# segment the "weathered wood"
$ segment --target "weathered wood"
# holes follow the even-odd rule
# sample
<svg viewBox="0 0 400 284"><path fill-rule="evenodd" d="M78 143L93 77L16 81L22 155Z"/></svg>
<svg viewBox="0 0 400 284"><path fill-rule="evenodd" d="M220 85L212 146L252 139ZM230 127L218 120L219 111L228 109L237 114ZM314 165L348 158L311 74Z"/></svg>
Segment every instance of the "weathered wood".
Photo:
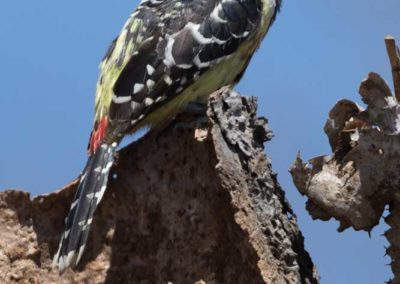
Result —
<svg viewBox="0 0 400 284"><path fill-rule="evenodd" d="M396 45L395 38L391 36L386 36L385 38L385 42L387 51L392 69L392 74L394 86L395 96L399 102L400 100L400 52L398 46Z"/></svg>
<svg viewBox="0 0 400 284"><path fill-rule="evenodd" d="M0 283L22 282L41 283L271 283L318 283L318 277L312 262L304 247L303 238L296 223L296 218L287 202L272 170L269 159L265 156L263 143L272 137L266 126L266 119L256 117L256 99L242 97L234 92L225 90L211 96L205 124L190 128L176 121L161 131L153 130L140 139L120 151L104 198L95 214L86 250L79 266L73 270L69 269L60 277L50 261L57 249L59 239L75 188L76 182L57 192L30 200L28 192L8 191L0 194Z"/></svg>
<svg viewBox="0 0 400 284"><path fill-rule="evenodd" d="M377 74L371 73L360 85L360 94L363 101L368 107L364 110L352 101L346 100L339 101L330 112L324 129L329 139L333 154L329 156L319 156L304 164L299 155L290 170L295 184L301 194L306 195L308 199L306 207L313 218L325 221L334 218L340 221L339 232L349 227L359 230L371 231L379 222L383 215L386 205L389 209L389 215L384 219L390 228L385 234L390 244L387 253L392 259L391 266L395 277L389 283L400 284L400 173L400 100L394 97L386 81ZM386 38L389 55L393 57L394 40ZM396 60L391 58L393 73L397 72L394 81L400 83L396 77L398 72Z"/></svg>

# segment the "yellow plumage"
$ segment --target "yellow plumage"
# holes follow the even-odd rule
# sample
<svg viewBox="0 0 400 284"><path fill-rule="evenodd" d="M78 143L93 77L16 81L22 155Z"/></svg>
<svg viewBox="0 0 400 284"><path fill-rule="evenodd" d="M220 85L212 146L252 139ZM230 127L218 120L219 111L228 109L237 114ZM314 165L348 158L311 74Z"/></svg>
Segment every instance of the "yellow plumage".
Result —
<svg viewBox="0 0 400 284"><path fill-rule="evenodd" d="M189 102L203 102L207 100L208 95L224 86L231 86L235 83L235 79L242 73L247 66L251 57L260 44L262 39L268 30L274 11L271 0L264 0L261 16L261 21L253 35L243 42L234 53L227 57L200 76L198 80L188 87L174 99L167 102L145 116L131 131L146 126L156 126L162 122L168 117L176 115ZM115 42L115 46L109 56L104 60L100 66L100 78L97 85L95 115L95 122L108 114L110 105L112 101L113 91L114 86L118 78L125 66L137 49L145 39L139 35L140 29L146 28L145 23L140 19L135 18L138 13L136 10L128 20ZM133 34L138 34L133 41L127 41L128 31ZM116 64L122 61L122 64Z"/></svg>

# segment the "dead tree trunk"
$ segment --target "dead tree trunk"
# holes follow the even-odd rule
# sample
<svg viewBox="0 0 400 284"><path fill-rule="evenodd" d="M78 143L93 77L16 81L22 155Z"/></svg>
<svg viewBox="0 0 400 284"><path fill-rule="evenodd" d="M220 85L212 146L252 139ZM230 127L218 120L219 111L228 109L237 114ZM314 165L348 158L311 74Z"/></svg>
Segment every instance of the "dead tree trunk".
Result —
<svg viewBox="0 0 400 284"><path fill-rule="evenodd" d="M296 218L287 202L272 170L270 162L264 153L263 143L272 136L266 128L266 119L256 117L256 99L242 97L234 92L223 90L211 97L205 125L188 128L176 121L161 131L150 131L145 137L121 150L116 163L112 170L108 189L95 215L86 250L79 266L73 270L69 269L60 277L51 260L56 251L63 225L77 182L73 183L54 193L30 199L29 194L18 191L7 191L0 194L0 282L47 283L57 282L68 283L294 283L318 283L318 277L312 261L304 248L303 238L296 224Z"/></svg>
<svg viewBox="0 0 400 284"><path fill-rule="evenodd" d="M363 101L367 106L366 110L362 109L352 101L344 100L339 101L329 113L329 117L324 129L328 137L333 152L333 156L322 156L311 159L309 163L304 164L298 156L291 169L291 173L298 190L309 198L306 208L314 219L329 220L332 216L340 222L339 232L351 226L356 230L363 230L370 231L378 224L386 205L389 209L389 215L384 219L390 228L385 234L390 244L387 253L392 259L391 267L395 276L391 283L400 283L400 103L400 57L393 38L387 37L386 41L392 67L394 83L397 97L393 95L387 83L378 74L372 73L361 83L360 92Z"/></svg>

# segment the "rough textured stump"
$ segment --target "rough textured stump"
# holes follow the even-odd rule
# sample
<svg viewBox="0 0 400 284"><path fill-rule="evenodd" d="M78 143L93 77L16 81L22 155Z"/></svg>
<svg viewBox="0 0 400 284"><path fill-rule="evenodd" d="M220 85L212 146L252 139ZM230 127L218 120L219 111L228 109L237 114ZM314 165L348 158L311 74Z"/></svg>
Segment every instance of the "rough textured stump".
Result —
<svg viewBox="0 0 400 284"><path fill-rule="evenodd" d="M236 93L225 90L211 96L205 124L192 128L185 128L177 122L160 131L151 131L138 141L121 150L112 171L108 189L95 215L87 247L80 265L73 270L69 269L60 277L56 269L52 267L52 258L56 251L66 215L76 186L76 181L52 194L37 197L31 200L28 193L17 191L0 192L0 282L43 283L259 283L318 283L318 276L311 260L304 248L303 238L296 224L296 219L272 170L270 162L264 153L263 143L270 138L265 119L256 117L256 99L242 97Z"/></svg>
<svg viewBox="0 0 400 284"><path fill-rule="evenodd" d="M328 220L333 217L340 222L339 232L349 227L359 230L371 231L379 222L384 212L385 206L389 208L389 214L383 218L390 228L385 234L390 246L385 250L392 260L391 265L394 277L389 283L400 284L400 104L393 94L385 80L375 73L370 73L360 86L360 95L368 109L363 109L353 102L348 100L341 100L332 109L324 129L329 139L333 155L315 157L305 164L298 156L291 169L292 177L300 193L308 197L306 208L314 219ZM400 71L392 65L393 77L395 86L400 86L400 76L396 72ZM387 47L396 49L389 54L399 54L393 39L388 37L393 43ZM390 57L392 62L399 64L400 58L394 59Z"/></svg>

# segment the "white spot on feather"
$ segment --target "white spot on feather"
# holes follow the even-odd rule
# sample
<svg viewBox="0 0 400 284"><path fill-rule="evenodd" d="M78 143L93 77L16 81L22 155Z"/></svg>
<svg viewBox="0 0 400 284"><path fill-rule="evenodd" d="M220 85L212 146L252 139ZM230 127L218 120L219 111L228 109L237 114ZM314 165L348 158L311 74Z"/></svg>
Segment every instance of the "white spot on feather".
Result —
<svg viewBox="0 0 400 284"><path fill-rule="evenodd" d="M200 26L200 24L194 24L190 22L187 24L186 24L185 28L189 29L193 37L198 43L203 44L208 44L213 43L222 44L226 43L226 40L221 40L213 36L211 38L207 38L203 36L199 30Z"/></svg>
<svg viewBox="0 0 400 284"><path fill-rule="evenodd" d="M167 85L171 85L173 82L170 76L166 75L165 75L163 79L164 79L164 80Z"/></svg>
<svg viewBox="0 0 400 284"><path fill-rule="evenodd" d="M194 74L193 78L195 81L199 79L198 78L200 77L200 72L198 71Z"/></svg>
<svg viewBox="0 0 400 284"><path fill-rule="evenodd" d="M107 163L106 167L102 169L101 173L104 174L108 174L109 171L113 163L112 161L111 161Z"/></svg>
<svg viewBox="0 0 400 284"><path fill-rule="evenodd" d="M72 209L78 204L79 200L80 199L75 200L71 205L71 209Z"/></svg>
<svg viewBox="0 0 400 284"><path fill-rule="evenodd" d="M82 181L86 178L87 174L88 173L83 173L80 179L80 183L82 183Z"/></svg>
<svg viewBox="0 0 400 284"><path fill-rule="evenodd" d="M153 80L149 79L148 79L146 83L146 85L150 91L153 87L154 87L155 83Z"/></svg>
<svg viewBox="0 0 400 284"><path fill-rule="evenodd" d="M151 76L154 72L155 71L154 67L150 66L152 65L147 64L146 67L148 75L150 75Z"/></svg>
<svg viewBox="0 0 400 284"><path fill-rule="evenodd" d="M120 104L128 102L131 100L131 96L119 96L113 95L112 99L114 103Z"/></svg>
<svg viewBox="0 0 400 284"><path fill-rule="evenodd" d="M145 101L144 100L146 106L149 106L153 104L154 102L154 100L150 98L146 98Z"/></svg>
<svg viewBox="0 0 400 284"><path fill-rule="evenodd" d="M248 33L250 32L246 31L244 32L240 35L237 35L233 33L231 33L234 38L241 38L246 37L250 34Z"/></svg>
<svg viewBox="0 0 400 284"><path fill-rule="evenodd" d="M194 65L190 64L177 64L176 66L182 69L189 69Z"/></svg>
<svg viewBox="0 0 400 284"><path fill-rule="evenodd" d="M158 102L163 101L167 98L164 94L163 96L157 97L155 101Z"/></svg>
<svg viewBox="0 0 400 284"><path fill-rule="evenodd" d="M210 18L214 20L216 22L223 23L227 23L227 20L223 19L219 16L219 11L223 10L222 9L221 3L219 4L217 4L219 5L215 7L210 16Z"/></svg>
<svg viewBox="0 0 400 284"><path fill-rule="evenodd" d="M133 93L136 94L143 90L144 86L144 84L138 83L137 82L134 86Z"/></svg>
<svg viewBox="0 0 400 284"><path fill-rule="evenodd" d="M204 68L209 66L210 65L210 61L206 62L202 62L199 57L199 55L197 55L194 59L194 61L193 59L195 65L199 68ZM195 80L198 78L194 78Z"/></svg>
<svg viewBox="0 0 400 284"><path fill-rule="evenodd" d="M140 105L141 104L137 102L132 100L131 102L131 106L132 110L136 110L136 107L137 109Z"/></svg>
<svg viewBox="0 0 400 284"><path fill-rule="evenodd" d="M102 198L104 194L106 189L106 185L103 185L100 190L101 191L99 191L95 194L96 200L97 198L96 202L96 205L98 205Z"/></svg>
<svg viewBox="0 0 400 284"><path fill-rule="evenodd" d="M167 44L165 50L163 63L168 67L172 67L172 66L176 65L175 61L173 57L172 52L173 45L175 41L173 37L169 35L166 36L167 40Z"/></svg>
<svg viewBox="0 0 400 284"><path fill-rule="evenodd" d="M64 234L63 238L66 239L67 239L68 236L70 232L70 230L66 230L64 233Z"/></svg>
<svg viewBox="0 0 400 284"><path fill-rule="evenodd" d="M76 263L78 263L80 259L81 258L85 248L85 244L83 244L79 249L78 255L76 259Z"/></svg>
<svg viewBox="0 0 400 284"><path fill-rule="evenodd" d="M68 253L68 255L63 257L65 267L69 266L71 263L74 257L76 252L74 251L72 251Z"/></svg>
<svg viewBox="0 0 400 284"><path fill-rule="evenodd" d="M193 37L198 43L203 44L207 44L212 43L212 38L205 38L199 31L200 24L195 24L191 22L190 22L186 24L185 28L189 29Z"/></svg>
<svg viewBox="0 0 400 284"><path fill-rule="evenodd" d="M187 77L186 76L182 77L182 79L180 80L180 84L183 85L185 85L187 82Z"/></svg>

